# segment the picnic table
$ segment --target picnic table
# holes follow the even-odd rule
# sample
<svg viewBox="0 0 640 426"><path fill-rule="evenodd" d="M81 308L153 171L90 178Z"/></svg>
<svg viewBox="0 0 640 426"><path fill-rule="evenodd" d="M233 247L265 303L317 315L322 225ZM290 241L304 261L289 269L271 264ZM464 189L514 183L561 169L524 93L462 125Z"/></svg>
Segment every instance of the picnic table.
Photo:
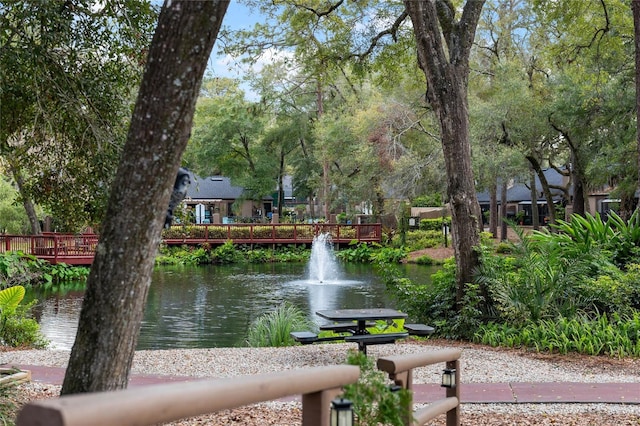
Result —
<svg viewBox="0 0 640 426"><path fill-rule="evenodd" d="M396 340L405 338L411 335L428 335L434 332L434 328L423 324L403 324L406 331L391 333L381 333L373 334L367 329L376 325L375 321L384 320L391 324L394 320L407 319L407 314L394 309L382 308L370 308L366 309L346 309L324 310L317 311L316 315L333 322L320 327L321 330L329 330L339 333L351 333L344 336L319 337L316 333L305 331L291 332L292 337L297 341L303 344L340 340L357 343L359 350L366 354L366 349L368 345L395 343Z"/></svg>

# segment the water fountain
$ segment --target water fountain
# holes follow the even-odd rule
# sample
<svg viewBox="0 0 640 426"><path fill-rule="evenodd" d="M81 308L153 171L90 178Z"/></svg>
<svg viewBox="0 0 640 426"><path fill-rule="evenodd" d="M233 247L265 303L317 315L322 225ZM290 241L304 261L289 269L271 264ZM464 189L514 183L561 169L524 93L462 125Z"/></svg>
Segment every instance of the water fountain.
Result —
<svg viewBox="0 0 640 426"><path fill-rule="evenodd" d="M336 258L330 236L322 233L314 239L310 260L306 265L297 263L207 265L195 268L161 266L155 267L137 349L195 348L240 346L244 344L247 326L253 318L271 311L285 300L303 309L313 321L318 320L317 311L323 310L360 307L364 308L393 307L385 292L385 286L373 272L369 264L341 264ZM36 316L53 348L70 350L74 340L83 293L78 290L64 294L52 295L33 293L31 297L39 300Z"/></svg>
<svg viewBox="0 0 640 426"><path fill-rule="evenodd" d="M313 283L334 283L340 280L340 270L333 249L331 237L330 233L323 233L315 236L313 240L310 258L308 266L308 282Z"/></svg>

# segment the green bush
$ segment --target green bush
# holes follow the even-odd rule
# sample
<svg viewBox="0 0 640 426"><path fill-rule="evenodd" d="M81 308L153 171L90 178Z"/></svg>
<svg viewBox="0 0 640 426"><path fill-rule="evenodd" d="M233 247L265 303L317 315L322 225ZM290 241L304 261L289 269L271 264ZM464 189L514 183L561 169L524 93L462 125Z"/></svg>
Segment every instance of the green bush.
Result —
<svg viewBox="0 0 640 426"><path fill-rule="evenodd" d="M370 261L373 251L373 246L365 243L359 243L348 248L336 252L336 257L341 260L346 262L359 263L367 263Z"/></svg>
<svg viewBox="0 0 640 426"><path fill-rule="evenodd" d="M310 251L303 246L289 245L288 246L278 247L273 254L273 261L278 262L305 262L309 260L310 255Z"/></svg>
<svg viewBox="0 0 640 426"><path fill-rule="evenodd" d="M5 176L1 176L0 181L0 233L24 235L29 233L29 221L21 202L19 202L20 196L16 188L9 182Z"/></svg>
<svg viewBox="0 0 640 426"><path fill-rule="evenodd" d="M430 266L435 265L441 263L441 262L434 260L434 259L427 255L423 255L414 259L413 262L420 265Z"/></svg>
<svg viewBox="0 0 640 426"><path fill-rule="evenodd" d="M186 227L186 232L189 238L199 239L203 239L207 236L207 231L206 226L190 225Z"/></svg>
<svg viewBox="0 0 640 426"><path fill-rule="evenodd" d="M404 389L392 391L385 372L377 370L373 359L356 350L350 350L347 359L347 364L360 366L360 377L356 383L346 385L343 397L353 403L354 412L359 426L368 426L387 425L402 426L410 423L411 407L412 400L411 391Z"/></svg>
<svg viewBox="0 0 640 426"><path fill-rule="evenodd" d="M253 234L254 238L261 239L267 239L272 238L272 234L273 228L272 226L254 226L253 229Z"/></svg>
<svg viewBox="0 0 640 426"><path fill-rule="evenodd" d="M41 334L39 324L34 319L27 317L33 305L38 301L33 301L26 305L20 305L25 295L25 288L22 286L13 286L0 291L0 342L4 345L14 347L27 347L40 348L45 347L48 343Z"/></svg>
<svg viewBox="0 0 640 426"><path fill-rule="evenodd" d="M408 251L415 251L427 248L441 247L444 243L444 239L442 231L424 230L415 230L406 232L404 244ZM395 234L393 241L393 246L400 246L400 236Z"/></svg>
<svg viewBox="0 0 640 426"><path fill-rule="evenodd" d="M593 232L577 232L575 228L572 233L582 235L575 239L566 234L553 234L540 232L524 237L520 243L512 245L512 256L496 255L483 248L481 265L475 276L476 281L481 285L490 311L497 314L497 320L519 324L562 316L570 318L579 313L586 313L593 316L612 312L627 313L632 307L633 283L625 284L625 273L611 262L611 253L585 235Z"/></svg>
<svg viewBox="0 0 640 426"><path fill-rule="evenodd" d="M439 193L434 193L436 194L418 196L412 200L411 207L438 207L443 205L442 200L442 195Z"/></svg>
<svg viewBox="0 0 640 426"><path fill-rule="evenodd" d="M293 239L294 237L296 228L293 226L279 226L275 228L276 234L276 238L281 239Z"/></svg>
<svg viewBox="0 0 640 426"><path fill-rule="evenodd" d="M163 246L160 250L160 254L156 256L155 263L159 265L189 265L191 266L212 263L211 254L208 248L209 247L181 245L182 246Z"/></svg>
<svg viewBox="0 0 640 426"><path fill-rule="evenodd" d="M371 262L380 263L380 262L397 264L402 262L407 256L408 251L403 248L379 247L371 253L369 257Z"/></svg>
<svg viewBox="0 0 640 426"><path fill-rule="evenodd" d="M629 356L640 357L640 313L636 311L633 315L627 316L614 315L610 318L604 314L596 319L590 319L585 316L577 316L573 318L560 317L550 320L545 320L520 326L491 323L480 327L473 339L477 342L493 346L501 346L525 348L534 348L538 351L544 351L565 354L573 352L589 355L605 355L619 357Z"/></svg>
<svg viewBox="0 0 640 426"><path fill-rule="evenodd" d="M449 227L451 223L451 217L444 217L446 218L426 219L421 219L419 223L419 230L426 231L436 231L442 234L443 232L443 223L446 223Z"/></svg>
<svg viewBox="0 0 640 426"><path fill-rule="evenodd" d="M303 331L312 330L316 327L314 323L308 319L306 315L303 311L287 302L283 302L275 311L263 315L254 320L250 326L248 332L247 343L253 347L274 347L291 346L297 344L290 334L293 331Z"/></svg>
<svg viewBox="0 0 640 426"><path fill-rule="evenodd" d="M228 237L228 227L226 226L210 226L208 227L209 237L211 239L227 239Z"/></svg>
<svg viewBox="0 0 640 426"><path fill-rule="evenodd" d="M230 228L230 237L232 240L235 239L249 239L251 235L251 227L247 226L235 226Z"/></svg>
<svg viewBox="0 0 640 426"><path fill-rule="evenodd" d="M15 316L11 316L6 319L1 331L1 339L4 345L15 347L24 347L40 349L46 347L49 343L40 332L40 328L38 323L35 319L26 317L21 314Z"/></svg>
<svg viewBox="0 0 640 426"><path fill-rule="evenodd" d="M423 283L415 283L405 277L402 277L397 266L392 264L382 262L376 265L376 270L385 284L387 290L395 301L397 306L401 311L406 312L409 317L418 322L422 322L427 320L425 309L425 301L428 297L430 290L430 285Z"/></svg>
<svg viewBox="0 0 640 426"><path fill-rule="evenodd" d="M212 252L212 258L214 262L224 264L243 262L245 259L243 255L235 246L232 241L226 241L223 245L216 247Z"/></svg>
<svg viewBox="0 0 640 426"><path fill-rule="evenodd" d="M180 225L175 225L168 228L162 229L162 239L183 239L187 237L187 234L184 226Z"/></svg>
<svg viewBox="0 0 640 426"><path fill-rule="evenodd" d="M251 263L267 263L272 261L272 254L271 250L269 250L258 248L259 249L247 250L246 255L247 261Z"/></svg>

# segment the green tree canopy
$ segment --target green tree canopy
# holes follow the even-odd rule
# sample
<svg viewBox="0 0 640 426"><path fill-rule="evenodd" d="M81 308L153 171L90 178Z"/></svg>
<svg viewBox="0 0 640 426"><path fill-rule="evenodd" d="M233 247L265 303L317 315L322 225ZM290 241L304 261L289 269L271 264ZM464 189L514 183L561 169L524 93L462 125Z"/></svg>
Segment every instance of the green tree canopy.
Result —
<svg viewBox="0 0 640 426"><path fill-rule="evenodd" d="M50 1L4 2L0 9L0 47L0 73L2 80L0 95L2 118L0 126L0 153L18 183L23 199L40 204L52 213L65 228L74 229L85 224L98 222L102 217L107 195L125 136L135 88L139 79L156 14L150 3L136 0L97 2L86 0L70 2L56 0Z"/></svg>

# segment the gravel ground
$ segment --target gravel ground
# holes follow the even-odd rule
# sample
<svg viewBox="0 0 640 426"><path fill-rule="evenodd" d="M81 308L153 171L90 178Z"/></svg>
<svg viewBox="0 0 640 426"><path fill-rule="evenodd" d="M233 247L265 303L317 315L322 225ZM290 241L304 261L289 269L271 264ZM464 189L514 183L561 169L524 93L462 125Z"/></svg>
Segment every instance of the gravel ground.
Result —
<svg viewBox="0 0 640 426"><path fill-rule="evenodd" d="M488 348L476 345L434 341L422 342L411 342L368 347L369 356L377 357L395 354L407 354L426 350L436 350L458 346L464 350L461 360L461 378L465 383L499 382L544 382L548 381L597 383L618 382L640 382L640 360L598 357L545 355L516 350L504 350ZM236 348L142 351L136 353L131 373L223 378L343 363L347 352L355 345L342 343L281 348ZM640 425L640 405L602 404L466 404L461 407L463 425ZM289 425L300 424L301 414L299 402L270 402L172 423L172 425ZM66 367L69 351L53 350L31 350L27 351L0 352L0 364L15 364ZM60 389L56 386L31 383L20 386L19 401L56 396ZM442 364L414 370L414 383L439 383ZM444 415L430 423L436 425L445 424Z"/></svg>

